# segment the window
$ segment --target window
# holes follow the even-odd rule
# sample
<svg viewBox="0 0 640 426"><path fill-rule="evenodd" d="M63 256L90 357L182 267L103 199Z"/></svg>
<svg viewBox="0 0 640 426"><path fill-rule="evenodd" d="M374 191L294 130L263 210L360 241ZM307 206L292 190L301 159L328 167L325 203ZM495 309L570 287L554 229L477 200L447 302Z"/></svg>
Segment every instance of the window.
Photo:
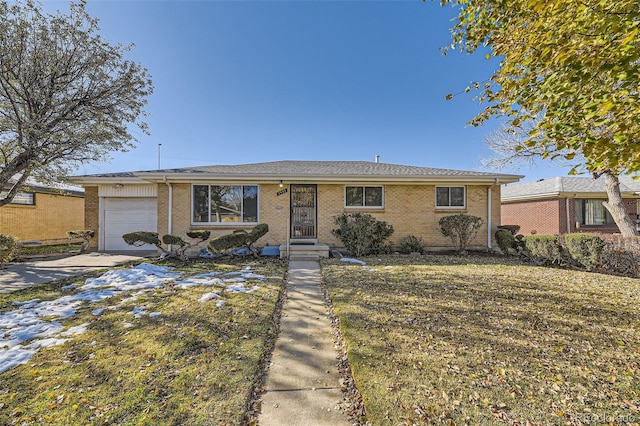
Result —
<svg viewBox="0 0 640 426"><path fill-rule="evenodd" d="M13 199L10 204L27 205L35 205L35 193L31 192L18 192ZM8 193L7 191L2 191L0 194L0 198L4 198Z"/></svg>
<svg viewBox="0 0 640 426"><path fill-rule="evenodd" d="M192 196L192 210L193 214L192 219L194 223L258 223L258 186L252 185L193 185Z"/></svg>
<svg viewBox="0 0 640 426"><path fill-rule="evenodd" d="M346 207L380 208L383 207L383 186L345 186L345 203Z"/></svg>
<svg viewBox="0 0 640 426"><path fill-rule="evenodd" d="M457 208L464 208L466 204L465 201L465 186L460 186L458 187L436 187L436 207Z"/></svg>
<svg viewBox="0 0 640 426"><path fill-rule="evenodd" d="M575 220L582 225L611 225L616 224L608 211L603 205L604 199L575 199Z"/></svg>

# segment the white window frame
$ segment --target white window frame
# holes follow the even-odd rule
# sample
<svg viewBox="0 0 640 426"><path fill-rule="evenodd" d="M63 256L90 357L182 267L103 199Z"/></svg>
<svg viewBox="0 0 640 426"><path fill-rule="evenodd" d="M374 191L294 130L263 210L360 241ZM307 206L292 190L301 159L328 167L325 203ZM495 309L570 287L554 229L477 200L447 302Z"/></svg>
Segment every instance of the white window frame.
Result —
<svg viewBox="0 0 640 426"><path fill-rule="evenodd" d="M12 205L35 206L36 204L36 193L29 191L21 191L15 194L13 200L8 204ZM4 198L8 194L8 190L0 192L0 197ZM27 202L22 202L26 196Z"/></svg>
<svg viewBox="0 0 640 426"><path fill-rule="evenodd" d="M373 210L380 210L384 209L385 203L385 189L384 185L366 185L352 184L348 184L344 186L344 209L355 209L362 210L360 209ZM380 188L382 192L381 202L381 206L365 206L364 204L366 199L365 194L366 188ZM353 206L347 205L347 188L351 187L360 187L363 191L363 195L362 206Z"/></svg>
<svg viewBox="0 0 640 426"><path fill-rule="evenodd" d="M250 226L254 226L260 223L260 185L256 184L234 183L230 184L220 183L192 183L190 191L190 223L194 226L206 225L225 226L241 226L245 225ZM241 187L244 193L244 187L256 187L256 222L198 222L194 221L194 200L195 202L194 192L196 186L205 186L209 187L209 198L210 196L210 186L237 186ZM242 215L244 215L244 196L243 198ZM209 219L211 219L211 215L210 206L209 207Z"/></svg>
<svg viewBox="0 0 640 426"><path fill-rule="evenodd" d="M467 185L439 185L435 187L435 201L434 199L436 209L449 210L465 210L467 207ZM463 188L463 206L451 206L451 188ZM449 192L449 205L438 205L438 188L448 188Z"/></svg>

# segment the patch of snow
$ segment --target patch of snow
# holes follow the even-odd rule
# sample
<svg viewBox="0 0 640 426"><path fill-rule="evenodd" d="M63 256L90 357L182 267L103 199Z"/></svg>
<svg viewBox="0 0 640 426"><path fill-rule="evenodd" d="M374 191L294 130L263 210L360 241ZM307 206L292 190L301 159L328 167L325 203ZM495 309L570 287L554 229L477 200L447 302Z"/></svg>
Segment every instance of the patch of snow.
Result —
<svg viewBox="0 0 640 426"><path fill-rule="evenodd" d="M216 307L221 307L225 304L225 300L218 300L216 303Z"/></svg>
<svg viewBox="0 0 640 426"><path fill-rule="evenodd" d="M149 317L154 318L161 316L161 313L159 312L153 312L149 314Z"/></svg>
<svg viewBox="0 0 640 426"><path fill-rule="evenodd" d="M98 309L94 309L91 313L92 315L97 316L101 315L104 311L106 309L102 308L96 308Z"/></svg>
<svg viewBox="0 0 640 426"><path fill-rule="evenodd" d="M218 298L219 296L218 294L214 292L209 292L211 293L206 293L198 300L201 302L205 302L215 298Z"/></svg>
<svg viewBox="0 0 640 426"><path fill-rule="evenodd" d="M196 275L192 277L185 280L175 282L175 287L187 288L185 287L203 286L222 285L225 283L220 278L208 276L210 274L203 274L199 275Z"/></svg>
<svg viewBox="0 0 640 426"><path fill-rule="evenodd" d="M29 308L35 305L41 299L34 299L30 301L18 302L20 301L14 301L12 304L12 305L17 306L21 306L24 308Z"/></svg>
<svg viewBox="0 0 640 426"><path fill-rule="evenodd" d="M358 259L350 258L343 257L343 258L339 259L343 262L354 263L362 265L366 265L366 262L363 261Z"/></svg>
<svg viewBox="0 0 640 426"><path fill-rule="evenodd" d="M145 309L142 307L134 307L134 308L131 312L133 313L135 318L140 318L146 314Z"/></svg>
<svg viewBox="0 0 640 426"><path fill-rule="evenodd" d="M65 331L60 333L60 335L65 336L69 336L82 334L86 332L88 328L89 324L90 323L84 323L77 326L70 327Z"/></svg>
<svg viewBox="0 0 640 426"><path fill-rule="evenodd" d="M14 367L25 363L29 361L36 351L35 349L28 349L22 346L14 346L6 350L0 350L0 374Z"/></svg>
<svg viewBox="0 0 640 426"><path fill-rule="evenodd" d="M248 288L244 287L244 284L240 283L241 284L236 284L228 285L225 289L225 291L232 293L250 293L255 291L258 290L258 286L254 286L250 288Z"/></svg>
<svg viewBox="0 0 640 426"><path fill-rule="evenodd" d="M38 349L46 347L54 346L63 344L71 339L46 338L48 339L42 339L36 340L25 346L29 349Z"/></svg>

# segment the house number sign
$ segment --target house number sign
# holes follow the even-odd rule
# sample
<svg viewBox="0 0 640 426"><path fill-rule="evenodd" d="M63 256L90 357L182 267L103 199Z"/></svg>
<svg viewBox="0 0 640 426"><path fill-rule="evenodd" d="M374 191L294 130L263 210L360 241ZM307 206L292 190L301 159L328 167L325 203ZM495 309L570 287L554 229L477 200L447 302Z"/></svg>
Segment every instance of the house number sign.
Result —
<svg viewBox="0 0 640 426"><path fill-rule="evenodd" d="M288 189L286 188L281 190L280 190L276 193L278 197L279 196L282 195L288 192Z"/></svg>

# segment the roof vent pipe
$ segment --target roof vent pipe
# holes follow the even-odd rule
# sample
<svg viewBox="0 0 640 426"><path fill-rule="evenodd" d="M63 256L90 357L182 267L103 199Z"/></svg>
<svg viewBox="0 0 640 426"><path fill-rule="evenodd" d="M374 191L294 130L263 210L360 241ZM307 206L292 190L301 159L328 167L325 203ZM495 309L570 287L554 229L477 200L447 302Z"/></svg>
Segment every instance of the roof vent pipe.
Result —
<svg viewBox="0 0 640 426"><path fill-rule="evenodd" d="M375 163L379 163L380 161L380 155L375 155Z"/></svg>

